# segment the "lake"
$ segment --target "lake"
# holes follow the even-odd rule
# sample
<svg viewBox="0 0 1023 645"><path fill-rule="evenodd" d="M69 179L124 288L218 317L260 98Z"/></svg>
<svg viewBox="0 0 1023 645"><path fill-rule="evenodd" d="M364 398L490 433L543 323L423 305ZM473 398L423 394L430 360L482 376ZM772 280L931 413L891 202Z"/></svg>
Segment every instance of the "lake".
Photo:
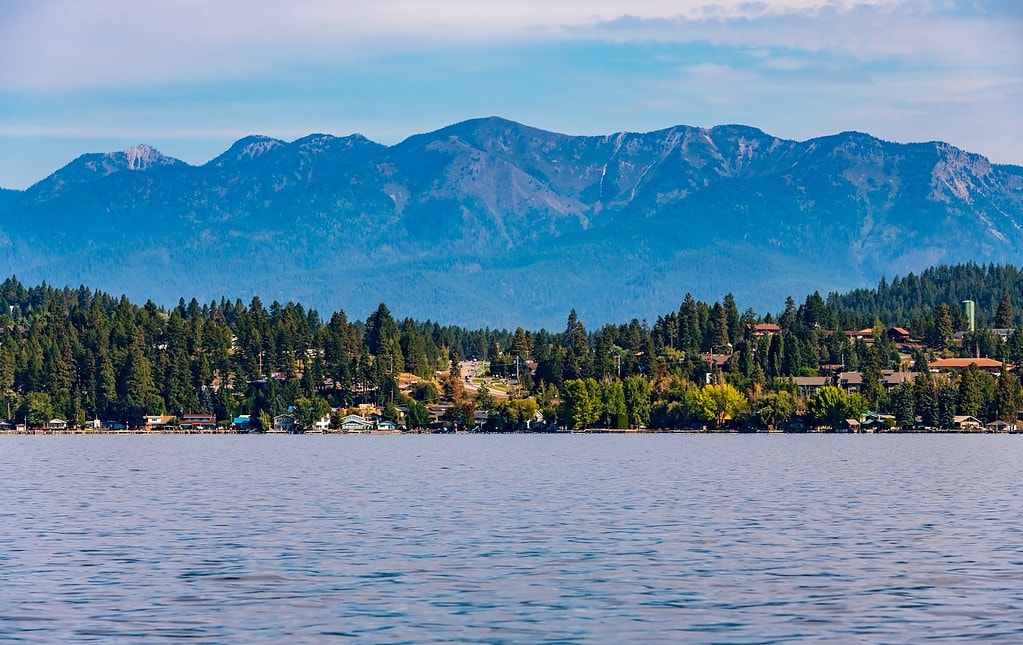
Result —
<svg viewBox="0 0 1023 645"><path fill-rule="evenodd" d="M0 436L0 640L131 642L197 641L446 643L797 642L919 642L926 639L1023 642L1023 435L715 435L183 436Z"/></svg>

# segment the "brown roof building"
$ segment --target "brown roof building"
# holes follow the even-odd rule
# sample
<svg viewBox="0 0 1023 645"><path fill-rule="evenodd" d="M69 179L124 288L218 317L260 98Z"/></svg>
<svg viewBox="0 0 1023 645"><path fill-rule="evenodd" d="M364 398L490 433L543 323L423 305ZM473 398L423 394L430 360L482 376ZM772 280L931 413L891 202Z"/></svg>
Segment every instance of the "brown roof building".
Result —
<svg viewBox="0 0 1023 645"><path fill-rule="evenodd" d="M970 364L975 364L983 371L998 375L1003 370L1003 363L997 360L988 358L949 358L947 359L941 359L931 362L928 366L931 371L953 370L961 370L967 368Z"/></svg>

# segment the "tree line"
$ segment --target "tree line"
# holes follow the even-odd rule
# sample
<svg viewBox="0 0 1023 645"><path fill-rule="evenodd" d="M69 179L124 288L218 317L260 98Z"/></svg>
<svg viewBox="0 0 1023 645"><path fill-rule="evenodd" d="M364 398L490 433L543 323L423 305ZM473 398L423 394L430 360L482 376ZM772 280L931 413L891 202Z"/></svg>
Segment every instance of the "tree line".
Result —
<svg viewBox="0 0 1023 645"><path fill-rule="evenodd" d="M743 423L747 427L778 426L799 417L817 425L830 425L870 410L891 414L901 426L920 418L928 425L943 426L954 413L1014 421L1020 397L1018 380L1008 371L997 377L972 368L954 375L930 375L927 362L938 356L985 356L1011 364L1023 361L1023 339L1008 277L1021 276L1013 267L946 266L845 295L812 293L800 304L790 297L777 314L740 310L732 295L710 304L686 294L678 307L652 321L636 320L589 330L573 310L563 330L476 330L394 317L383 302L364 321L350 320L342 309L326 317L297 303L182 300L174 307L141 304L84 287L25 286L14 276L0 284L0 392L8 418L38 426L56 416L80 425L93 417L138 426L145 414L209 413L224 421L245 413L262 425L290 409L301 422L329 409L348 409L365 402L379 407L385 416L419 428L431 422L426 405L445 401L448 421L472 428L477 410L490 411L486 429L514 430L537 425L684 428ZM823 375L836 367L864 375L859 393L828 387L809 399L801 397L792 377ZM466 389L457 366L466 357L489 362L491 375L514 383L508 393ZM977 330L956 338L968 325L959 303L964 275L985 278L972 287L979 304ZM913 370L924 376L889 391L880 384L884 370ZM905 325L917 343L897 346L885 333L889 325ZM842 331L872 329L874 342L851 337ZM777 324L777 333L757 333L756 324ZM894 318L894 311L909 312L909 319ZM992 329L1014 329L1007 337Z"/></svg>

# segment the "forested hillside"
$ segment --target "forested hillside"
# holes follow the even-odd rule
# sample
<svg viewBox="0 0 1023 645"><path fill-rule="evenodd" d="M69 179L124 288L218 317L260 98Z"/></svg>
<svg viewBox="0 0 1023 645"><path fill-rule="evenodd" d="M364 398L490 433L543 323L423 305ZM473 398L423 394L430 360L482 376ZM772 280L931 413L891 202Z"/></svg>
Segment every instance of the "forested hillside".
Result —
<svg viewBox="0 0 1023 645"><path fill-rule="evenodd" d="M1023 271L1012 265L967 263L954 265L943 265L926 269L918 274L910 273L902 277L896 276L889 281L882 279L876 288L856 290L841 294L833 293L827 299L832 308L867 319L879 318L884 321L907 323L928 317L938 304L944 303L956 306L963 301L971 300L976 303L978 319L987 326L1000 328L1013 327L1019 320L1018 314L1007 318L1004 308L1001 316L997 313L1005 298L1014 303L1023 303Z"/></svg>
<svg viewBox="0 0 1023 645"><path fill-rule="evenodd" d="M81 426L87 419L115 420L137 427L146 414L210 413L226 423L238 414L251 415L257 429L289 408L308 424L314 412L334 409L336 417L360 403L376 406L383 415L414 428L430 424L425 404L443 403L446 421L473 428L476 410L490 411L487 430L521 430L540 417L563 426L773 427L798 418L823 425L871 410L891 413L899 425L912 425L916 416L933 425L958 414L1015 420L1020 384L1007 368L994 375L975 369L932 377L927 363L939 357L982 357L1012 365L1023 361L1023 336L1010 285L1018 285L1019 272L1011 267L941 267L871 290L824 298L814 293L800 305L790 298L777 316L741 308L732 295L711 304L686 296L679 307L653 320L605 325L589 330L573 310L563 330L473 330L394 316L383 303L364 322L350 320L342 310L325 315L296 303L190 300L170 309L81 288L26 287L13 277L0 286L0 390L9 418L37 426L56 416ZM984 308L976 332L953 338L967 323L957 303L969 276L987 276L979 302L1001 293L993 313ZM861 374L863 385L854 392L830 386L810 397L796 381L806 377L835 377L837 372ZM490 376L504 388L467 387L457 366L463 358L490 362ZM910 322L880 314L917 293L933 294L916 302ZM893 372L915 372L896 387L887 388L885 378ZM910 338L892 338L890 326L908 325ZM1013 329L1002 335L988 329L995 324Z"/></svg>

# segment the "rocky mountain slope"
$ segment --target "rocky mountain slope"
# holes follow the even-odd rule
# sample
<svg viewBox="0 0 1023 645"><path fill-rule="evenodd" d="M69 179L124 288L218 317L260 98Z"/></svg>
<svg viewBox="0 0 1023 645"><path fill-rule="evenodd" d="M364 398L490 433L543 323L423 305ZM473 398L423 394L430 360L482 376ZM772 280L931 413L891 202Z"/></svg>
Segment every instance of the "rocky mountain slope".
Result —
<svg viewBox="0 0 1023 645"><path fill-rule="evenodd" d="M787 294L857 287L944 261L1016 262L1023 243L1023 168L997 165L944 143L898 144L851 132L800 142L780 139L748 126L676 127L656 132L580 137L547 132L497 118L466 121L387 147L358 136L312 135L291 143L258 136L244 138L204 166L190 166L142 144L117 153L84 155L25 191L0 191L0 273L60 284L85 282L113 292L164 300L269 297L364 317L383 299L398 314L469 325L561 326L570 308L594 323L655 315L676 307L688 290L708 301L733 291L741 306L778 309Z"/></svg>

